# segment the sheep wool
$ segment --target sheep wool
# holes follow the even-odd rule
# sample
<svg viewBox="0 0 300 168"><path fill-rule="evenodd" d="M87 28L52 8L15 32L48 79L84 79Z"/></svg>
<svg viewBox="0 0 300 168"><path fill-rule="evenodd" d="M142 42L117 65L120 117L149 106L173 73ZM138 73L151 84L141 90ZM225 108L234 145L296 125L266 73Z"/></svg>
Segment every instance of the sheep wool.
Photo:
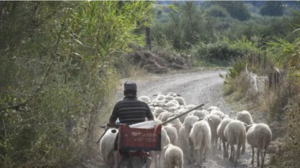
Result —
<svg viewBox="0 0 300 168"><path fill-rule="evenodd" d="M183 166L183 151L178 147L171 144L167 145L169 146L166 146L164 150L165 150L164 156L165 160L165 166L163 167L168 168L175 168L176 165L178 168L182 168Z"/></svg>
<svg viewBox="0 0 300 168"><path fill-rule="evenodd" d="M264 124L265 123L262 123L258 124L254 124L251 126L250 127L247 132L247 142L251 145L252 149L252 160L251 162L253 166L254 162L254 157L255 153L254 152L254 148L257 148L257 164L258 168L260 166L260 162L259 153L261 153L261 168L265 167L264 166L264 160L268 146L269 146L272 139L272 133L268 125Z"/></svg>
<svg viewBox="0 0 300 168"><path fill-rule="evenodd" d="M205 160L207 151L208 151L210 145L211 137L211 132L210 127L207 120L202 120L195 123L189 135L193 144L195 155L196 163L198 166L202 166L202 162Z"/></svg>
<svg viewBox="0 0 300 168"><path fill-rule="evenodd" d="M236 120L235 120L231 122L225 127L224 134L224 135L227 140L227 141L231 148L230 161L232 161L233 162L236 167L237 165L237 161L239 158L240 154L240 150L241 146L245 143L246 137L246 130L243 122ZM237 145L237 149L235 150L234 144L235 145Z"/></svg>

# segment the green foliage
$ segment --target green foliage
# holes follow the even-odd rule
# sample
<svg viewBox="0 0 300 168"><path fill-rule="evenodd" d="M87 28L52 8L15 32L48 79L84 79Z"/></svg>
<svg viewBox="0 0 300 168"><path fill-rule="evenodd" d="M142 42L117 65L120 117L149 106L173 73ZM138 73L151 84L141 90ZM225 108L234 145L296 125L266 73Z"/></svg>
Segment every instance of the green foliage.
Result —
<svg viewBox="0 0 300 168"><path fill-rule="evenodd" d="M232 18L239 19L237 20L244 21L250 19L250 13L245 5L242 1L214 1L209 3L213 4L218 5L222 7L227 10L229 14L230 14Z"/></svg>
<svg viewBox="0 0 300 168"><path fill-rule="evenodd" d="M281 1L266 1L263 5L259 10L259 13L264 16L282 16L283 14L283 5Z"/></svg>
<svg viewBox="0 0 300 168"><path fill-rule="evenodd" d="M253 14L251 15L255 14L258 14L259 13L259 9L255 6L250 3L246 3L245 6L246 6L248 11L251 13Z"/></svg>
<svg viewBox="0 0 300 168"><path fill-rule="evenodd" d="M299 143L300 138L299 125L300 127L299 119L300 113L299 109L300 105L299 103L300 98L298 94L297 96L296 96L292 99L290 99L287 107L288 107L286 111L285 110L286 116L284 119L285 124L283 128L281 129L285 132L286 136L282 139L283 144L282 142L281 148L276 152L276 155L273 155L273 162L271 162L272 167L274 164L278 167L298 167L300 164L298 157L299 159L299 151L300 151L298 143ZM298 92L299 93L299 89Z"/></svg>
<svg viewBox="0 0 300 168"><path fill-rule="evenodd" d="M168 22L161 22L157 20L151 26L151 32L153 39L155 39L158 45L163 45L164 41L167 40L173 45L174 49L179 50L183 50L189 48L200 41L208 42L209 41L214 40L213 28L213 24L210 18L204 20L203 16L203 12L192 2L188 2L176 8L180 12L173 11L169 13L169 17Z"/></svg>
<svg viewBox="0 0 300 168"><path fill-rule="evenodd" d="M192 56L197 59L200 60L204 60L208 62L224 65L228 65L229 61L232 61L237 58L249 54L257 54L260 50L256 47L255 43L249 41L245 38L240 39L242 40L235 41L231 41L225 38L223 39L225 40L219 40L218 42L214 43L209 43L207 44L201 43L198 45L193 47L192 52Z"/></svg>
<svg viewBox="0 0 300 168"><path fill-rule="evenodd" d="M222 7L218 5L212 5L205 11L207 12L205 12L207 16L216 17L220 17L224 18L226 17L230 17L230 15L225 8Z"/></svg>
<svg viewBox="0 0 300 168"><path fill-rule="evenodd" d="M95 142L99 135L99 125L108 121L102 121L110 112L110 105L114 99L114 92L118 76L115 65L123 60L122 54L132 49L128 46L144 46L144 36L133 32L138 29L148 25L152 19L152 2L126 2L122 3L102 1L87 2L1 2L1 21L0 30L1 41L0 50L0 73L1 77L0 84L0 167L64 167L87 161L90 152L98 149Z"/></svg>
<svg viewBox="0 0 300 168"><path fill-rule="evenodd" d="M273 37L287 37L288 34L293 30L291 26L290 25L290 18L285 16L279 17L271 17L253 16L251 20L245 21L242 23L236 21L231 23L229 31L225 32L222 32L222 35L231 39L232 40L240 39L242 35L243 36L247 37L247 39L251 40L251 38L255 37L259 38L257 40L252 42L257 42L260 47L264 47L266 44L266 42L272 40ZM289 39L289 40L294 37L291 36L287 38Z"/></svg>
<svg viewBox="0 0 300 168"><path fill-rule="evenodd" d="M290 75L296 77L296 81L299 85L300 79L300 66L299 68L300 60L300 50L299 43L300 45L300 40L299 35L298 37L295 41L291 43L283 39L277 39L277 41L274 41L269 43L267 43L271 45L270 49L271 53L272 53L277 56L278 57L276 57L279 64L290 72Z"/></svg>
<svg viewBox="0 0 300 168"><path fill-rule="evenodd" d="M232 65L228 70L225 76L219 76L224 79L224 95L229 95L238 90L238 88L244 88L238 85L241 83L238 83L241 73L245 70L247 63L246 59L243 59L243 57L239 57L239 58L235 60L235 61Z"/></svg>

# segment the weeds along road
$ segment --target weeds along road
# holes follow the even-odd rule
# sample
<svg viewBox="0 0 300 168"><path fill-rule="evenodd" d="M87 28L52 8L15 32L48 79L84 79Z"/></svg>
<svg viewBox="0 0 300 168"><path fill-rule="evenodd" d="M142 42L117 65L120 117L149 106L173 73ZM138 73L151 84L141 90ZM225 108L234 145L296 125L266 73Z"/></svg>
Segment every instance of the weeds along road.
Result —
<svg viewBox="0 0 300 168"><path fill-rule="evenodd" d="M157 92L167 93L168 92L173 92L177 93L181 95L185 98L187 104L193 104L198 105L204 103L206 107L213 105L219 107L222 111L226 113L233 119L235 115L231 114L232 109L225 101L222 95L223 79L219 76L219 72L224 75L227 72L223 70L217 70L215 71L210 71L192 72L176 74L154 75L150 75L145 77L139 78L130 78L122 79L121 82L123 83L128 80L137 82L138 90L138 96L144 95L148 96L152 99L155 97L151 96ZM206 161L203 165L203 167L208 168L234 168L233 164L226 159L223 159L222 155L222 151L217 151L216 157L209 153ZM237 168L251 167L250 163L251 161L251 148L247 145L245 154L241 156ZM116 99L122 98L122 93L118 93ZM193 168L197 166L190 165L188 166L184 166L184 168Z"/></svg>

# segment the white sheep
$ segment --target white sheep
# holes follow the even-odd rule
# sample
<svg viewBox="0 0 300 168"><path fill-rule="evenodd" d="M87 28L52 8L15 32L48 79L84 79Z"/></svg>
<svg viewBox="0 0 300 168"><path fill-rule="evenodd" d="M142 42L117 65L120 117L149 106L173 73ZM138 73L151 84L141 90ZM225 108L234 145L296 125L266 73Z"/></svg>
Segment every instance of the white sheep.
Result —
<svg viewBox="0 0 300 168"><path fill-rule="evenodd" d="M155 100L157 99L153 100L150 104L150 105L162 107L166 102L166 100L165 99L159 100Z"/></svg>
<svg viewBox="0 0 300 168"><path fill-rule="evenodd" d="M153 112L154 114L155 107L154 107L151 105L149 105L149 107L152 113Z"/></svg>
<svg viewBox="0 0 300 168"><path fill-rule="evenodd" d="M253 124L253 120L251 115L248 111L244 110L242 111L237 113L236 118L236 120L239 120L247 124L248 125L249 125Z"/></svg>
<svg viewBox="0 0 300 168"><path fill-rule="evenodd" d="M211 121L208 117L205 117L205 119L198 121L194 124L192 129L189 135L193 144L193 149L195 153L196 162L196 166L197 165L201 167L202 166L202 162L205 161L207 152L209 148L211 139L211 132L209 124Z"/></svg>
<svg viewBox="0 0 300 168"><path fill-rule="evenodd" d="M174 97L181 96L179 94L172 92L168 92L167 94L168 96L172 96Z"/></svg>
<svg viewBox="0 0 300 168"><path fill-rule="evenodd" d="M185 108L181 108L179 109L175 112L174 113L178 115L183 113L189 110ZM179 120L183 123L185 119L188 115L189 114L186 114L184 115L180 117L179 116Z"/></svg>
<svg viewBox="0 0 300 168"><path fill-rule="evenodd" d="M190 104L185 107L187 108L185 109L190 110L196 107L196 105L192 104Z"/></svg>
<svg viewBox="0 0 300 168"><path fill-rule="evenodd" d="M213 106L211 106L206 109L211 112L211 111L216 110L217 111L221 111L219 107Z"/></svg>
<svg viewBox="0 0 300 168"><path fill-rule="evenodd" d="M164 153L164 167L167 168L175 168L176 165L178 168L182 168L183 166L183 151L178 147L174 145L170 144L163 149Z"/></svg>
<svg viewBox="0 0 300 168"><path fill-rule="evenodd" d="M171 125L172 123L172 126L176 128L178 134L179 132L179 131L182 126L182 124L178 118L177 118L174 120L169 122ZM166 120L169 120L173 118L174 117L176 116L171 116Z"/></svg>
<svg viewBox="0 0 300 168"><path fill-rule="evenodd" d="M117 131L114 133L112 132L113 128L109 128L108 130L102 138L99 143L101 157L102 157L104 163L110 167L113 167L114 165L113 154L114 144L116 137L118 133L118 131L117 129L113 129Z"/></svg>
<svg viewBox="0 0 300 168"><path fill-rule="evenodd" d="M141 96L137 98L139 99L137 100L140 100L148 104L149 103L151 102L150 98L147 96Z"/></svg>
<svg viewBox="0 0 300 168"><path fill-rule="evenodd" d="M187 154L191 151L190 150L187 145L185 138L186 134L186 130L184 126L184 124L180 129L178 135L178 146L183 150L184 154L184 165L188 165L190 163L189 160L190 162L189 158L190 159L189 157L191 157Z"/></svg>
<svg viewBox="0 0 300 168"><path fill-rule="evenodd" d="M164 128L166 131L170 140L170 143L174 145L177 145L178 137L178 133L176 128L170 124L166 124L168 125L164 126Z"/></svg>
<svg viewBox="0 0 300 168"><path fill-rule="evenodd" d="M227 141L224 135L224 131L226 126L232 121L234 121L233 119L229 118L224 118L219 125L217 129L217 133L223 145L223 158L228 158L228 148L227 148L225 143L227 142Z"/></svg>
<svg viewBox="0 0 300 168"><path fill-rule="evenodd" d="M160 113L157 118L158 119L163 122L166 121L167 121L167 119L171 116L175 114L172 113L167 111L163 111L165 112Z"/></svg>
<svg viewBox="0 0 300 168"><path fill-rule="evenodd" d="M171 109L178 109L180 106L178 102L174 100L175 101L170 100L172 101L169 101L163 105L164 108Z"/></svg>
<svg viewBox="0 0 300 168"><path fill-rule="evenodd" d="M237 166L237 160L239 159L240 155L240 149L241 147L244 143L246 139L246 130L243 122L236 120L235 120L231 122L225 127L224 134L224 135L227 141L231 148L230 161L233 161L234 165ZM237 145L237 149L235 150L234 144L235 145Z"/></svg>
<svg viewBox="0 0 300 168"><path fill-rule="evenodd" d="M237 120L241 121L247 124L248 125L249 125L253 124L253 120L251 115L248 111L244 110L242 111L237 113L236 117L236 121ZM245 150L245 147L246 141L243 145L241 154L244 154Z"/></svg>
<svg viewBox="0 0 300 168"><path fill-rule="evenodd" d="M166 95L165 98L167 101L174 100L175 100L173 96Z"/></svg>
<svg viewBox="0 0 300 168"><path fill-rule="evenodd" d="M199 118L195 116L187 116L184 121L183 125L184 127L184 131L183 135L180 135L183 140L182 144L181 145L186 147L188 149L186 154L188 159L188 163L191 163L192 161L194 152L191 151L193 151L192 149L192 145L193 145L190 140L190 138L189 136L192 128L195 122L196 123L199 119ZM180 132L180 130L178 131ZM178 133L180 134L182 133Z"/></svg>
<svg viewBox="0 0 300 168"><path fill-rule="evenodd" d="M190 114L194 115L192 116L197 116L199 118L203 118L208 115L210 114L206 111L204 110L196 110Z"/></svg>
<svg viewBox="0 0 300 168"><path fill-rule="evenodd" d="M155 107L154 111L153 112L157 117L163 112L167 111L162 108L160 107Z"/></svg>
<svg viewBox="0 0 300 168"><path fill-rule="evenodd" d="M252 157L251 164L254 165L254 148L257 148L257 165L259 168L260 164L260 161L259 154L261 154L261 168L265 167L264 166L264 160L268 146L269 146L272 139L272 133L268 125L267 125L263 123L258 123L260 124L253 124L248 126L247 128L248 130L246 135L247 139L247 142L251 145L252 149Z"/></svg>
<svg viewBox="0 0 300 168"><path fill-rule="evenodd" d="M213 122L209 122L209 124L211 132L211 140L212 150L214 154L216 151L216 149L218 145L218 138L217 129L222 120L218 115L211 114L207 116L205 117L207 117Z"/></svg>
<svg viewBox="0 0 300 168"><path fill-rule="evenodd" d="M209 113L212 114L219 116L222 120L225 116L225 114L221 111L217 110L213 110Z"/></svg>
<svg viewBox="0 0 300 168"><path fill-rule="evenodd" d="M158 94L157 94L155 99L153 100L165 100L165 95L164 95L160 93Z"/></svg>
<svg viewBox="0 0 300 168"><path fill-rule="evenodd" d="M180 105L185 106L186 106L186 103L183 97L175 97L175 99Z"/></svg>
<svg viewBox="0 0 300 168"><path fill-rule="evenodd" d="M170 144L170 140L168 136L167 132L164 128L163 126L161 129L161 148L163 148L169 144ZM162 166L160 166L161 164L161 151L155 151L154 153L155 157L154 155L154 160L155 168L158 168ZM158 121L154 121L158 123L160 122Z"/></svg>

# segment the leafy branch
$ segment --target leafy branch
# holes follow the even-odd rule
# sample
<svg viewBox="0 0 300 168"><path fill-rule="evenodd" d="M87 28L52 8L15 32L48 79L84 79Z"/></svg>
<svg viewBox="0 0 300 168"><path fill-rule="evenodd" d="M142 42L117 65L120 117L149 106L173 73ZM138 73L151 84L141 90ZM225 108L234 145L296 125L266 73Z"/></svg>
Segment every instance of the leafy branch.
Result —
<svg viewBox="0 0 300 168"><path fill-rule="evenodd" d="M19 110L21 106L22 107L26 106L26 104L34 98L42 89L43 85L44 85L47 78L53 65L54 61L52 60L49 65L45 74L43 78L43 80L42 82L36 90L28 99L23 102L16 105L10 106L6 107L8 108L2 109L0 110L2 111L6 109L10 109ZM57 55L58 47L61 39L61 35L63 31L63 29L65 25L66 19L68 17L65 17L63 23L61 24L61 28L58 34L58 37L56 43L55 49L53 55Z"/></svg>

